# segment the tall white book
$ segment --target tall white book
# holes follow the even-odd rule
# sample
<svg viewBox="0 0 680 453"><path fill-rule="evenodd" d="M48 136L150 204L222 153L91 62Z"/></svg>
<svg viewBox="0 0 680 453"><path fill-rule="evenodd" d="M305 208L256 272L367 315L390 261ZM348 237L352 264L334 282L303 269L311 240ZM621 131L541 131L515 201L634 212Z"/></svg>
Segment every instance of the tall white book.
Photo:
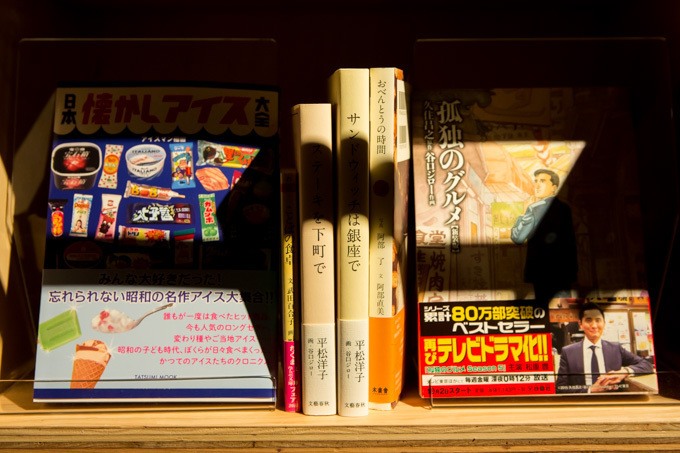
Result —
<svg viewBox="0 0 680 453"><path fill-rule="evenodd" d="M301 308L302 360L302 410L305 415L336 415L337 409L335 311L333 189L333 146L331 104L301 104L293 107L292 112L294 144L299 185Z"/></svg>
<svg viewBox="0 0 680 453"><path fill-rule="evenodd" d="M370 140L370 299L369 322L370 345L369 382L369 408L379 410L391 410L398 404L403 382L406 284L406 243L408 212L410 150L406 88L402 70L388 66L388 68L370 68L370 113L371 117Z"/></svg>
<svg viewBox="0 0 680 453"><path fill-rule="evenodd" d="M338 414L345 416L363 416L368 414L368 381L369 345L368 322L369 272L369 169L368 152L369 130L369 69L338 69L330 78L330 97L333 108L335 128L336 162L336 204L337 208L336 231L336 274L338 354Z"/></svg>

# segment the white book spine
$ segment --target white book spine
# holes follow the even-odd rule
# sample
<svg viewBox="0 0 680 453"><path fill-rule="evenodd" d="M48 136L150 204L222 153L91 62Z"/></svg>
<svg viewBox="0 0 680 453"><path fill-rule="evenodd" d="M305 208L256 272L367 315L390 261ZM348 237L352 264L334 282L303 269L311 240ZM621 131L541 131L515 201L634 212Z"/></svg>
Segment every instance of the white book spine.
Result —
<svg viewBox="0 0 680 453"><path fill-rule="evenodd" d="M302 324L303 349L303 413L307 415L335 415L337 411L336 390L335 331L335 324Z"/></svg>
<svg viewBox="0 0 680 453"><path fill-rule="evenodd" d="M368 146L370 121L369 116L369 70L365 69L340 69L333 74L330 81L331 101L334 107L337 185L336 257L337 269L336 285L338 309L337 313L339 362L338 371L338 414L345 416L363 416L368 414L368 304L369 282L369 189Z"/></svg>
<svg viewBox="0 0 680 453"><path fill-rule="evenodd" d="M368 321L363 319L356 320L338 319L337 323L338 337L338 414L345 416L363 416L368 414L368 338L369 334Z"/></svg>
<svg viewBox="0 0 680 453"><path fill-rule="evenodd" d="M306 415L335 415L337 411L335 312L333 188L332 118L330 104L301 104L293 108L293 132L299 183L301 308L302 352L302 410Z"/></svg>

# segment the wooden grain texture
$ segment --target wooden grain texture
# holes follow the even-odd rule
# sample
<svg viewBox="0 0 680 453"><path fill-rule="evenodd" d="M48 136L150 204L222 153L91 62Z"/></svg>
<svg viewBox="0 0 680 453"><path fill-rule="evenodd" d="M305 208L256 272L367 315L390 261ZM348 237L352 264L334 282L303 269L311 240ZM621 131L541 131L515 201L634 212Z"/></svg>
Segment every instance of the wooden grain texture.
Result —
<svg viewBox="0 0 680 453"><path fill-rule="evenodd" d="M454 408L431 409L425 400L409 394L392 412L372 412L366 417L354 418L334 416L315 417L275 410L229 410L223 405L117 405L48 405L31 403L31 383L19 383L0 395L0 449L39 451L130 451L138 449L157 448L163 451L230 451L250 449L266 452L329 451L364 452L370 447L372 453L387 451L534 452L569 451L680 451L680 402L663 398L603 400L599 405L578 402L559 404L553 402L517 400L513 408L499 401L497 405L469 404Z"/></svg>

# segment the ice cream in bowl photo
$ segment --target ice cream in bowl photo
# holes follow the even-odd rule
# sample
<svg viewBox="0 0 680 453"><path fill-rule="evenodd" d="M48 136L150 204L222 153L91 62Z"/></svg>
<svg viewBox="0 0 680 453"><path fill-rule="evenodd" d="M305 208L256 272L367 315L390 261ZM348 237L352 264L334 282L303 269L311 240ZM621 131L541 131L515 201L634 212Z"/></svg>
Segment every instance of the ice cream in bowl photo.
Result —
<svg viewBox="0 0 680 453"><path fill-rule="evenodd" d="M94 330L104 333L120 333L130 331L139 325L143 319L156 312L166 309L174 305L172 302L155 308L147 312L135 320L130 317L126 314L115 309L102 311L92 319L91 325Z"/></svg>

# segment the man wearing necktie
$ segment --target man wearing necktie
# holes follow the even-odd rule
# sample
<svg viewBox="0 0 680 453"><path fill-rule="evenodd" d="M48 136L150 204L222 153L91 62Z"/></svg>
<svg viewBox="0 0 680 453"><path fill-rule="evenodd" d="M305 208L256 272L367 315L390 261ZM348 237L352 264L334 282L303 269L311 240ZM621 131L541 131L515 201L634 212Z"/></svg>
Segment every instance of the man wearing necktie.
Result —
<svg viewBox="0 0 680 453"><path fill-rule="evenodd" d="M556 197L561 179L555 172L547 169L539 169L534 172L534 193L525 202L525 212L517 218L511 230L511 240L517 244L526 244L527 249L524 274L525 281L533 284L536 300L547 301L556 297L569 297L571 286L576 279L578 270L577 250L571 211L568 205Z"/></svg>
<svg viewBox="0 0 680 453"><path fill-rule="evenodd" d="M590 393L620 390L625 390L626 386L622 381L627 377L633 375L649 374L654 372L652 365L644 359L624 349L620 344L607 341L601 339L605 324L603 310L595 303L587 302L582 307L579 313L579 326L584 333L585 337L583 341L568 345L562 349L556 387L557 393Z"/></svg>

